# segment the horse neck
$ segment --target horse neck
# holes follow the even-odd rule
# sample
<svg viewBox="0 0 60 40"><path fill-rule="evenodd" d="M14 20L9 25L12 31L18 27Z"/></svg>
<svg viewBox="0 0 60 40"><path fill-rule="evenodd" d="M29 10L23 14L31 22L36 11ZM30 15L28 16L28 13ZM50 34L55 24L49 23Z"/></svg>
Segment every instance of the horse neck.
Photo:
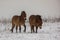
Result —
<svg viewBox="0 0 60 40"><path fill-rule="evenodd" d="M23 15L19 16L24 19L24 16Z"/></svg>

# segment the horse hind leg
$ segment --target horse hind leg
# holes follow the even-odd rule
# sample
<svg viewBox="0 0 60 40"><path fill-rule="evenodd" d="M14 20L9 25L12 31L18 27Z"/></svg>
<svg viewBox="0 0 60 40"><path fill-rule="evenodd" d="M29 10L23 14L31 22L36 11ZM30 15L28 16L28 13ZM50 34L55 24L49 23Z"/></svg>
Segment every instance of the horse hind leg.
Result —
<svg viewBox="0 0 60 40"><path fill-rule="evenodd" d="M36 25L36 34L37 32L38 27Z"/></svg>
<svg viewBox="0 0 60 40"><path fill-rule="evenodd" d="M13 34L13 30L15 26L16 25L12 25L11 31L12 31Z"/></svg>
<svg viewBox="0 0 60 40"><path fill-rule="evenodd" d="M34 31L34 26L32 24L31 29L31 33L36 31Z"/></svg>
<svg viewBox="0 0 60 40"><path fill-rule="evenodd" d="M31 34L32 32L32 25L31 27Z"/></svg>
<svg viewBox="0 0 60 40"><path fill-rule="evenodd" d="M33 32L36 32L34 30L34 26L32 26Z"/></svg>
<svg viewBox="0 0 60 40"><path fill-rule="evenodd" d="M26 32L26 25L24 23L24 32Z"/></svg>
<svg viewBox="0 0 60 40"><path fill-rule="evenodd" d="M21 26L19 24L19 32L21 32Z"/></svg>
<svg viewBox="0 0 60 40"><path fill-rule="evenodd" d="M17 32L18 26L16 26L16 34Z"/></svg>

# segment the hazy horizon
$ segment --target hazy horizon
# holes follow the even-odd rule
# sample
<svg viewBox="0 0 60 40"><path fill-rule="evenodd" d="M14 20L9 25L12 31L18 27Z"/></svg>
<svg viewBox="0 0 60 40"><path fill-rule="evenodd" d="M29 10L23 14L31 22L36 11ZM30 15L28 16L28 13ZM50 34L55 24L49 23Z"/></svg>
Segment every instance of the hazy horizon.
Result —
<svg viewBox="0 0 60 40"><path fill-rule="evenodd" d="M43 18L47 18L51 17L55 18L53 17L58 17L56 18L60 17L60 0L0 0L0 19L3 18L10 18L14 15L20 15L21 11L26 11L27 14L27 18L28 17L33 14L36 15L37 14L42 15Z"/></svg>

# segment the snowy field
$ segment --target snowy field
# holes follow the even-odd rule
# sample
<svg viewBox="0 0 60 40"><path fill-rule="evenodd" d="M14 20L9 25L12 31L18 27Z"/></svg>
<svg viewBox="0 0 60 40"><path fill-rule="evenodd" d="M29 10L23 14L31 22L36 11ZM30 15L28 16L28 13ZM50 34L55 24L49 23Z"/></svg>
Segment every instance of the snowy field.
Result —
<svg viewBox="0 0 60 40"><path fill-rule="evenodd" d="M29 23L26 23L26 28L27 26L26 30L27 30L25 34L23 31L24 27L22 25L22 31L23 32L19 33L19 29L17 34L15 28L13 33L12 34L10 30L11 28L11 23L3 24L5 23L0 23L0 40L60 40L60 22L50 23L51 22L46 23L48 22L44 22L42 28L43 29L39 29L38 27L38 33L31 33L30 28L30 27Z"/></svg>

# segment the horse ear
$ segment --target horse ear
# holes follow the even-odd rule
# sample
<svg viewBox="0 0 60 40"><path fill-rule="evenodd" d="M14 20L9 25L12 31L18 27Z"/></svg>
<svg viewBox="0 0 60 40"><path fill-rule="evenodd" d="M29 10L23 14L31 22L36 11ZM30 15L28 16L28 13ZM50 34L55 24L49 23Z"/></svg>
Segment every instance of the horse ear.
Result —
<svg viewBox="0 0 60 40"><path fill-rule="evenodd" d="M23 11L22 10L21 15L26 15L26 13L27 12Z"/></svg>
<svg viewBox="0 0 60 40"><path fill-rule="evenodd" d="M23 13L25 13L25 11L20 12Z"/></svg>
<svg viewBox="0 0 60 40"><path fill-rule="evenodd" d="M40 15L39 15L40 17L42 16Z"/></svg>
<svg viewBox="0 0 60 40"><path fill-rule="evenodd" d="M41 18L41 15L35 15L37 16Z"/></svg>

